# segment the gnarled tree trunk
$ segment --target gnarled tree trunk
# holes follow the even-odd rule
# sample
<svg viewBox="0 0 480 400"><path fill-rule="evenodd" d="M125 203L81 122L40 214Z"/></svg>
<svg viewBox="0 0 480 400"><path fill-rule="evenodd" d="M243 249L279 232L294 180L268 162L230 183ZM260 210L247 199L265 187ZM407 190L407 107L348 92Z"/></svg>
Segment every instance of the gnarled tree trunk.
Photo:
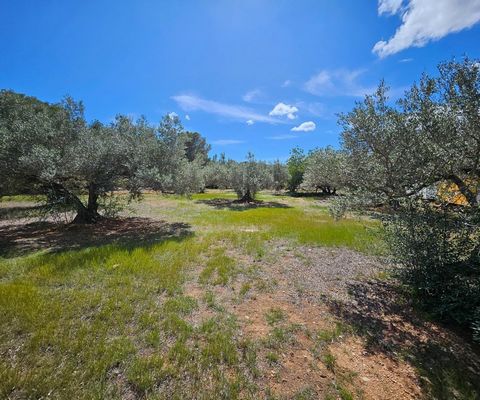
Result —
<svg viewBox="0 0 480 400"><path fill-rule="evenodd" d="M72 222L73 223L77 224L82 223L94 223L102 218L98 211L98 194L96 185L94 183L90 183L88 190L88 202L86 208L79 198L75 196L74 204L78 213Z"/></svg>
<svg viewBox="0 0 480 400"><path fill-rule="evenodd" d="M83 223L94 223L102 218L98 211L98 196L97 186L94 184L90 184L88 188L88 201L86 207L82 202L78 196L68 190L60 183L55 183L53 184L49 184L47 188L47 196L51 202L61 201L65 204L73 206L76 210L77 214L72 222L76 224Z"/></svg>
<svg viewBox="0 0 480 400"><path fill-rule="evenodd" d="M254 201L254 200L251 194L250 190L246 190L248 191L243 195L241 199L238 200L238 202L245 203L250 203Z"/></svg>

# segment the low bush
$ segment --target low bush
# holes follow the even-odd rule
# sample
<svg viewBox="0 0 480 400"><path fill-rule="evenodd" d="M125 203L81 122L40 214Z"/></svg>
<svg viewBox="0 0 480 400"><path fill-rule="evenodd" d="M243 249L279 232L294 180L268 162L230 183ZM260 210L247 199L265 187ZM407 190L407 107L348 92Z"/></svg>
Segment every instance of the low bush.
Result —
<svg viewBox="0 0 480 400"><path fill-rule="evenodd" d="M387 240L395 261L400 267L398 271L402 281L408 285L423 308L434 316L443 320L471 327L475 337L480 340L480 213L478 208L452 209L446 206L435 206L419 202L410 202L397 213L389 218L386 224Z"/></svg>

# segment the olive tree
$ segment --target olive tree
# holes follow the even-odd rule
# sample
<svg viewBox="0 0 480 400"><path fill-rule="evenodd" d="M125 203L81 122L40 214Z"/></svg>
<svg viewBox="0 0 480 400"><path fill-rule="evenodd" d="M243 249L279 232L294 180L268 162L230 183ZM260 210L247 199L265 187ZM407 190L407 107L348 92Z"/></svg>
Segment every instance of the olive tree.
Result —
<svg viewBox="0 0 480 400"><path fill-rule="evenodd" d="M394 212L383 216L392 258L400 267L399 276L412 290L420 305L439 318L470 327L474 333L480 332L480 272L479 265L480 243L478 192L480 177L480 63L466 58L460 62L452 61L440 64L438 76L425 75L396 103L388 102L386 85L381 84L377 92L356 105L352 111L341 116L340 121L343 127L342 140L347 159L348 184L359 198L364 192L395 205ZM440 183L454 184L467 200L468 207L450 207L447 199L437 196L433 205L419 199L417 195L419 190Z"/></svg>
<svg viewBox="0 0 480 400"><path fill-rule="evenodd" d="M303 189L316 191L320 189L324 194L336 194L337 189L343 188L346 182L345 165L345 157L342 151L336 150L331 147L327 147L314 150L308 155L306 163L302 186Z"/></svg>
<svg viewBox="0 0 480 400"><path fill-rule="evenodd" d="M398 274L402 281L410 287L421 307L440 319L476 329L480 328L480 209L469 207L459 212L452 211L449 207L433 206L427 203L412 199L407 201L396 213L390 215L385 223L386 241L391 250L393 259L397 265L401 265Z"/></svg>
<svg viewBox="0 0 480 400"><path fill-rule="evenodd" d="M172 191L178 194L187 195L204 191L205 187L205 170L203 164L203 160L201 159L195 159L190 162L186 160L182 160L176 171L173 183Z"/></svg>
<svg viewBox="0 0 480 400"><path fill-rule="evenodd" d="M412 195L431 183L432 166L422 155L422 136L415 128L413 121L406 116L402 111L389 103L387 94L388 90L387 86L382 82L374 94L366 96L363 102L357 102L353 110L346 114L341 114L339 122L343 128L341 135L342 145L347 157L346 172L349 186L354 190L377 196L380 200L392 203L406 196Z"/></svg>
<svg viewBox="0 0 480 400"><path fill-rule="evenodd" d="M207 164L208 158L208 154L212 147L207 143L205 138L201 134L197 132L190 132L188 131L181 134L182 139L184 142L185 150L185 154L188 161L191 162L195 160L203 165ZM176 117L170 114L170 118L174 118Z"/></svg>
<svg viewBox="0 0 480 400"><path fill-rule="evenodd" d="M305 168L305 163L306 157L302 149L298 147L296 147L291 150L289 159L287 161L287 165L289 177L288 182L288 187L289 191L294 192L296 191L303 181L303 176Z"/></svg>
<svg viewBox="0 0 480 400"><path fill-rule="evenodd" d="M205 186L208 188L224 189L229 188L231 183L230 174L231 169L231 164L234 163L231 159L227 161L224 152L220 156L214 155L211 160L209 160L204 169L205 173Z"/></svg>
<svg viewBox="0 0 480 400"><path fill-rule="evenodd" d="M258 191L272 186L272 176L269 167L266 163L256 161L252 153L247 153L246 161L234 164L231 164L231 174L230 178L231 182L231 186L237 194L239 201L248 203L253 202Z"/></svg>
<svg viewBox="0 0 480 400"><path fill-rule="evenodd" d="M443 180L455 184L471 206L478 206L477 190L480 177L480 61L466 58L462 62L454 61L444 62L439 65L439 74L436 78L424 75L418 85L414 85L401 102L409 119L422 139L422 147L417 150L417 154L424 159L433 170L430 181L438 181Z"/></svg>
<svg viewBox="0 0 480 400"><path fill-rule="evenodd" d="M478 206L477 187L480 177L480 63L465 58L462 62L452 61L440 64L438 77L423 76L419 84L415 84L401 99L394 103L388 102L388 87L382 82L376 92L357 104L351 112L341 115L339 121L343 128L342 137L342 144L348 158L349 183L352 188L371 193L391 202L417 194L419 190L442 181L455 184L471 206Z"/></svg>
<svg viewBox="0 0 480 400"><path fill-rule="evenodd" d="M165 189L174 188L177 177L185 158L184 145L180 137L182 130L179 121L166 117L158 127L150 126L144 117L135 122L125 116L117 116L113 123L105 125L97 121L89 124L85 121L82 104L69 98L58 104L44 103L35 98L3 90L0 94L0 178L3 190L12 192L27 191L45 194L50 205L61 204L72 207L77 212L74 223L92 223L101 218L99 211L99 200L118 188L127 189L131 196L138 196L143 188Z"/></svg>
<svg viewBox="0 0 480 400"><path fill-rule="evenodd" d="M278 192L286 188L288 181L288 171L287 167L278 160L276 160L272 166L273 189Z"/></svg>

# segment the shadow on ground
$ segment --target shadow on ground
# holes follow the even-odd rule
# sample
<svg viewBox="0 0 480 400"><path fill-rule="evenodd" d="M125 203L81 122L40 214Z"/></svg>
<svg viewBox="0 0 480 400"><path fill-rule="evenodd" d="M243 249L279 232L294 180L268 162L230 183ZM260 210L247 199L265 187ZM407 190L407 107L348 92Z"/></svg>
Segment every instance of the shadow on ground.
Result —
<svg viewBox="0 0 480 400"><path fill-rule="evenodd" d="M145 218L104 219L95 224L87 225L62 224L50 222L16 223L0 226L0 256L8 258L27 254L35 251L47 249L52 252L79 249L84 247L101 246L114 243L126 248L134 248L140 246L151 245L167 240L181 240L193 234L190 225L183 223L171 223Z"/></svg>
<svg viewBox="0 0 480 400"><path fill-rule="evenodd" d="M342 196L341 194L337 194L329 193L331 194L320 192L284 192L286 193L273 194L276 195L280 195L292 197L297 198L315 198L319 200L323 200L330 199L340 196Z"/></svg>
<svg viewBox="0 0 480 400"><path fill-rule="evenodd" d="M402 358L409 362L417 368L427 398L444 399L480 399L480 348L461 334L457 334L447 328L436 323L427 321L419 315L394 283L377 280L350 284L348 289L352 300L345 303L333 300L325 300L333 313L355 328L358 333L367 339L367 351L374 353L382 353L395 360Z"/></svg>
<svg viewBox="0 0 480 400"><path fill-rule="evenodd" d="M278 202L270 201L266 201L256 200L253 202L246 203L244 202L240 202L237 200L233 200L221 198L215 198L217 199L203 200L197 200L196 203L209 205L217 209L227 209L235 211L244 211L257 208L293 208L286 204Z"/></svg>

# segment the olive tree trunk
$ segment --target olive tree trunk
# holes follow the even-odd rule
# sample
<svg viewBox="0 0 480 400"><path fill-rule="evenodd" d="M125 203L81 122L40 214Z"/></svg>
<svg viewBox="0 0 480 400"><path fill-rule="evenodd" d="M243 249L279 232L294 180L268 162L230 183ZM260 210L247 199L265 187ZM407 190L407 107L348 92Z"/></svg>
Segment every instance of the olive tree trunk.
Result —
<svg viewBox="0 0 480 400"><path fill-rule="evenodd" d="M98 220L102 218L98 211L98 201L99 195L95 184L91 183L88 189L88 201L86 206L82 203L78 197L74 196L73 202L77 212L77 214L72 223L77 224L82 224L80 223L88 224L97 222Z"/></svg>
<svg viewBox="0 0 480 400"><path fill-rule="evenodd" d="M250 190L247 190L245 194L238 200L238 202L245 203L250 203L254 201L254 199L252 195L251 194Z"/></svg>

